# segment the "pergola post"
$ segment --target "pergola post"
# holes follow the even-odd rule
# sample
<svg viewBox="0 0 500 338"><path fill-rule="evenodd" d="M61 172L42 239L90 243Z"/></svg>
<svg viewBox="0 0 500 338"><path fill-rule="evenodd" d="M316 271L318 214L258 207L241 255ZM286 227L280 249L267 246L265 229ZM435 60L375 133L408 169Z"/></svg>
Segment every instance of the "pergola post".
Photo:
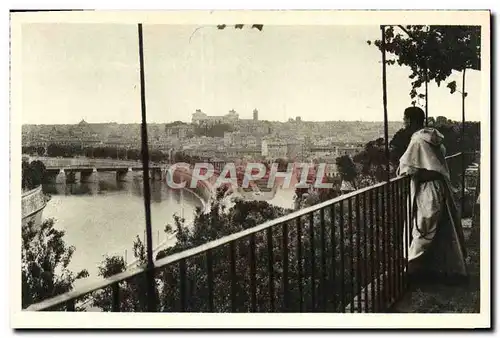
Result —
<svg viewBox="0 0 500 338"><path fill-rule="evenodd" d="M387 163L386 162L387 177L387 181L390 182L390 158L389 147L388 122L387 99L387 90L386 67L386 62L385 39L385 25L380 25L382 36L381 42L382 60L382 76L383 98L384 120L384 134L385 148L385 152Z"/></svg>
<svg viewBox="0 0 500 338"><path fill-rule="evenodd" d="M152 232L151 215L150 202L151 196L150 192L149 169L149 161L148 144L147 127L145 93L144 57L143 50L143 39L142 24L138 23L139 50L140 72L141 109L142 120L141 123L141 135L143 175L144 198L146 225L146 233L147 265L147 272L146 277L147 281L147 306L148 312L156 312L156 294L154 276L154 267L152 241Z"/></svg>
<svg viewBox="0 0 500 338"><path fill-rule="evenodd" d="M466 68L464 68L462 74L462 122L461 135L462 163L462 180L461 203L461 211L463 216L463 212L465 204L465 169L466 171L465 164L465 154L464 150L465 142L465 101L466 95L465 88L466 72Z"/></svg>

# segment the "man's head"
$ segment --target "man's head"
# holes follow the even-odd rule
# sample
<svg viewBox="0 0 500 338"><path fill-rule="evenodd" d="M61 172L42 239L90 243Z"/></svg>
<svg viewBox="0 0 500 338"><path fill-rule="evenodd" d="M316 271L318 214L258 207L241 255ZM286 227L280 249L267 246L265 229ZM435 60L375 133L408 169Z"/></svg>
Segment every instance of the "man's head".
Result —
<svg viewBox="0 0 500 338"><path fill-rule="evenodd" d="M405 109L404 114L404 121L405 127L410 129L417 130L418 130L424 127L425 118L425 114L423 110L421 108L412 106Z"/></svg>

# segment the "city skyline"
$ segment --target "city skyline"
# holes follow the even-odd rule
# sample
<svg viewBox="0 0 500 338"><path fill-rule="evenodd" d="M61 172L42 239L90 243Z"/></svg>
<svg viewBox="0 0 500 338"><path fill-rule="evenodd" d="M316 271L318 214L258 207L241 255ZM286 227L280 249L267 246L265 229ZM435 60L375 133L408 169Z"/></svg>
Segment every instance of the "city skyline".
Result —
<svg viewBox="0 0 500 338"><path fill-rule="evenodd" d="M149 123L190 122L192 113L199 108L209 115L222 115L234 108L242 118L251 118L253 108L259 109L259 119L284 122L299 115L305 121L379 121L383 120L380 56L379 50L365 42L379 38L379 26L265 26L263 30L249 29L238 30L232 29L218 30L213 26L149 25L144 27L147 117ZM135 25L103 24L30 24L23 27L22 89L23 93L22 124L75 124L83 119L90 123L140 123L140 104L137 33ZM410 92L409 68L390 66L388 70L388 113L390 121L401 122L403 109L411 103ZM445 116L450 119L461 120L461 98L459 94L451 95L445 84L439 88L433 82L429 86L429 117ZM466 80L468 96L466 100L467 120L480 120L480 72L468 71ZM460 84L461 78L455 74L449 78ZM270 48L279 42L281 49Z"/></svg>

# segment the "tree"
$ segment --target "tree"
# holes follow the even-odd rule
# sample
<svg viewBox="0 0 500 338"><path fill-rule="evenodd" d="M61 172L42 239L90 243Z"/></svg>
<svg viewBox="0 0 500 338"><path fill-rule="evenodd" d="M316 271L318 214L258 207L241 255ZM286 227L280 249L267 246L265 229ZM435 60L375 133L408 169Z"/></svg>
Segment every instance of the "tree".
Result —
<svg viewBox="0 0 500 338"><path fill-rule="evenodd" d="M120 283L120 312L137 312L146 311L147 305L143 292L146 288L146 281L144 277L140 275ZM123 256L106 256L98 268L98 275L104 278L107 278L124 271L128 268ZM108 288L97 291L94 295L90 297L92 306L100 309L104 311L112 311L112 290ZM147 263L146 256L146 252L144 244L137 235L133 245L133 254L139 265L143 265Z"/></svg>
<svg viewBox="0 0 500 338"><path fill-rule="evenodd" d="M23 160L22 163L22 188L28 190L33 189L37 187L43 183L45 175L46 169L45 165L41 161L37 160L30 162Z"/></svg>
<svg viewBox="0 0 500 338"><path fill-rule="evenodd" d="M156 256L157 260L164 257L255 226L268 220L282 216L291 211L286 209L273 206L263 201L244 201L238 200L233 207L227 209L223 200L225 190L220 188L215 199L211 203L209 213L203 213L201 209L197 210L192 224L187 224L185 219L175 215L173 225L167 225L164 230L169 234L175 234L176 242L174 246L161 251ZM173 264L166 268L159 270L156 276L156 283L159 293L159 299L158 310L163 311L175 311L179 304L180 289L178 285L179 281L179 267ZM145 309L144 296L141 292L145 290L145 284L141 285L143 276L138 277L120 285L120 293L123 297L122 305L123 311L141 311ZM193 293L197 285L207 286L204 261L197 259L193 259L188 262L186 281L186 287ZM101 276L107 277L125 270L125 264L122 257L107 257L99 268ZM216 302L221 303L218 308L222 310L226 305L229 281L224 274L213 272L217 274L215 282L219 290L216 296ZM93 305L106 311L111 310L111 290L101 290L93 298ZM189 305L193 309L203 309L206 305L206 290L194 293ZM227 267L228 260L224 250L214 250L213 257L214 264L220 265L216 271ZM138 237L134 244L134 255L145 261L144 246ZM239 261L237 269L242 277L248 266ZM266 242L264 238L259 236L256 240L258 246L264 254L263 246ZM259 278L264 278L265 269L260 271ZM240 252L242 256L248 258L248 254ZM242 246L238 250L245 250ZM265 260L263 256L260 260Z"/></svg>
<svg viewBox="0 0 500 338"><path fill-rule="evenodd" d="M344 156L337 157L336 160L336 164L340 175L342 180L353 183L354 187L356 187L356 186L354 181L358 174L356 167L353 161L350 156L346 155L342 155Z"/></svg>
<svg viewBox="0 0 500 338"><path fill-rule="evenodd" d="M480 71L481 55L481 26L397 26L386 26L385 35L385 50L394 55L396 59L387 59L387 64L392 65L397 62L399 66L409 66L412 72L409 77L412 81L411 98L419 97L424 98L425 94L418 94L417 89L427 81L435 81L438 86L450 76L454 70L461 72L468 68ZM382 50L382 40L375 40L373 44ZM370 46L372 41L367 41Z"/></svg>
<svg viewBox="0 0 500 338"><path fill-rule="evenodd" d="M462 144L461 124L447 119L446 117L438 116L434 126L444 137L444 144L447 156L461 152L470 153L480 150L480 124L477 122L465 122L465 129L464 140ZM385 180L387 176L384 143L383 138L378 139L367 143L364 150L354 156L354 162L358 164L361 168L361 174L367 177L371 177L375 182ZM403 128L396 132L390 142L390 153L391 175L394 175L395 169L399 164L399 160L406 150L410 142L412 134L410 130ZM460 174L461 170L461 164L454 161L451 165L451 169L455 176ZM469 165L475 159L471 156L467 156L465 166Z"/></svg>
<svg viewBox="0 0 500 338"><path fill-rule="evenodd" d="M67 268L76 249L72 246L67 246L63 239L65 231L54 229L54 219L47 219L39 226L32 222L22 225L22 307L25 308L32 304L72 290L74 281L89 276L86 270L79 271L76 275Z"/></svg>

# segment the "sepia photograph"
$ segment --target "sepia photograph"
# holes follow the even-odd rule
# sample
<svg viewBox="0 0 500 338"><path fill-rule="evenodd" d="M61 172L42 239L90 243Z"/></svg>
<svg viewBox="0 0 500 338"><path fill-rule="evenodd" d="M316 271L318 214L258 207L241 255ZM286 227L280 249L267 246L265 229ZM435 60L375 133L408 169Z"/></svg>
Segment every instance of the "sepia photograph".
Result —
<svg viewBox="0 0 500 338"><path fill-rule="evenodd" d="M10 151L11 222L10 226L11 294L11 326L19 328L96 327L146 328L240 327L255 328L305 328L318 327L485 328L490 326L490 11L300 11L71 11L11 12ZM414 316L428 314L423 321Z"/></svg>

